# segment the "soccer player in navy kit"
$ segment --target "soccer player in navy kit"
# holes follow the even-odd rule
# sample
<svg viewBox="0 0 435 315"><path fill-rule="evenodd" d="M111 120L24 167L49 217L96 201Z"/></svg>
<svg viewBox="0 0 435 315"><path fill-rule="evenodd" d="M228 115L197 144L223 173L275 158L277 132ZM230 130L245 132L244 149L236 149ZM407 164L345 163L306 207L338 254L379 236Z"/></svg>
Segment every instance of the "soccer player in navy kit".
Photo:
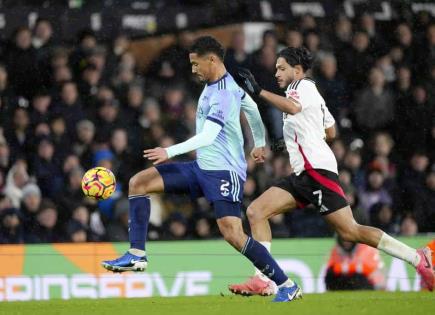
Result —
<svg viewBox="0 0 435 315"><path fill-rule="evenodd" d="M267 190L248 207L247 213L254 238L270 249L271 233L268 219L274 215L311 204L317 207L319 212L344 241L366 244L407 262L414 266L431 291L434 287L435 277L432 268L431 252L428 248L414 249L393 238L379 229L358 224L354 219L350 208L338 180L337 162L333 153L325 141L326 131L330 131L334 124L334 120L327 108L323 97L319 94L314 81L306 77L305 73L312 65L312 54L305 48L294 48L288 47L279 52L276 64L276 78L280 87L286 90L286 97L277 95L261 88L247 69L240 69L239 75L243 78L246 91L263 99L283 112L283 133L291 165L294 173L278 182ZM264 290L268 288L266 280L254 277L242 284L232 285L228 288L235 293L264 294Z"/></svg>
<svg viewBox="0 0 435 315"><path fill-rule="evenodd" d="M157 148L145 150L143 155L157 165L140 172L131 178L129 185L130 227L129 233L130 249L120 258L103 262L102 267L115 272L132 271L144 271L148 263L145 250L145 243L150 212L149 193L187 193L194 197L204 196L213 206L218 226L225 240L249 259L252 263L281 288L285 288L288 300L301 297L301 289L285 275L265 247L244 233L240 217L241 212L240 208L244 182L246 178L246 162L244 154L242 130L240 124L240 109L245 112L254 137L255 146L250 155L258 162L262 162L264 158L265 132L257 106L250 96L243 91L226 70L223 63L224 51L220 43L210 36L198 38L193 45L189 56L193 73L206 84L198 102L196 121L196 135L184 142L165 148ZM185 163L162 163L173 157L193 150L197 151L197 160Z"/></svg>

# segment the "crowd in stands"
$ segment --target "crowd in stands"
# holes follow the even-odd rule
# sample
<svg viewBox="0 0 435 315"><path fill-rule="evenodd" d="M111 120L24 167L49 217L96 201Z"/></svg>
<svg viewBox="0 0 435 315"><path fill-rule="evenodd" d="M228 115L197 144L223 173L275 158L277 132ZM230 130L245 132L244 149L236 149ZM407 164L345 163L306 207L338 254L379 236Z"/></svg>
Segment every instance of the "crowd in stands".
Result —
<svg viewBox="0 0 435 315"><path fill-rule="evenodd" d="M55 28L48 20L39 19L33 29L21 27L10 37L0 42L0 243L84 242L89 241L128 241L128 183L131 176L150 165L142 156L142 149L158 146L165 147L184 140L195 134L196 102L202 87L191 74L188 52L195 36L188 32L179 33L176 43L163 51L145 71L139 70L136 59L129 49L131 40L122 34L115 37L111 43L100 42L90 30L79 33L75 44L56 41ZM272 29L264 32L262 46L249 54L245 49L245 34L241 31L234 32L225 60L228 70L235 75L239 66L250 68L263 88L281 94L274 77L277 52L285 46L306 46L317 59L310 74L336 120L338 136L331 146L338 162L341 182L357 221L379 227L392 234L411 236L418 233L435 232L435 24L428 13L393 22L378 22L371 15L363 13L353 20L341 15L333 21L319 21L307 14L282 33ZM183 195L151 195L152 208L149 238L153 240L207 239L218 237L212 209L203 198L193 202ZM269 151L265 164L256 164L248 158L248 175L244 188L244 208L275 181L291 172L286 152ZM270 221L274 237L304 237L333 235L315 209L309 208L274 217ZM85 170L98 165L112 169L118 181L117 190L110 199L98 202L85 198L81 190L81 179ZM259 100L258 104L268 130L270 143L276 143L282 134L282 114ZM252 146L252 140L246 122L242 121L246 137L247 153ZM194 159L193 153L178 158L184 160Z"/></svg>

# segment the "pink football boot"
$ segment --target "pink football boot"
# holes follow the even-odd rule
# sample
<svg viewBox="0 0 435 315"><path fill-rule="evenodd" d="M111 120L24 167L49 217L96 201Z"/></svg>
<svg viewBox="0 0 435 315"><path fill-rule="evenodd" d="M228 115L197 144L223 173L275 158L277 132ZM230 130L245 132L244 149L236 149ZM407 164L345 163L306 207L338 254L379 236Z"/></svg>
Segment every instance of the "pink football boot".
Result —
<svg viewBox="0 0 435 315"><path fill-rule="evenodd" d="M246 296L256 295L265 296L269 296L275 294L276 290L276 286L273 281L269 280L264 280L258 275L251 277L245 282L246 283L229 285L228 287L231 292L235 294Z"/></svg>

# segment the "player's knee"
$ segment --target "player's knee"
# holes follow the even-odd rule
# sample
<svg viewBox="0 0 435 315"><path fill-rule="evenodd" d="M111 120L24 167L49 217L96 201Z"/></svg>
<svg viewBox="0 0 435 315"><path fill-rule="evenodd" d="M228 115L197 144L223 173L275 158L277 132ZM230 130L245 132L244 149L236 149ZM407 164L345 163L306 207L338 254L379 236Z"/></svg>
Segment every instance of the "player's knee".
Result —
<svg viewBox="0 0 435 315"><path fill-rule="evenodd" d="M255 202L252 202L248 207L246 212L249 222L255 222L260 221L264 219L264 217L260 208Z"/></svg>
<svg viewBox="0 0 435 315"><path fill-rule="evenodd" d="M146 188L146 179L145 181L139 173L130 178L129 183L129 194L145 194L147 193Z"/></svg>

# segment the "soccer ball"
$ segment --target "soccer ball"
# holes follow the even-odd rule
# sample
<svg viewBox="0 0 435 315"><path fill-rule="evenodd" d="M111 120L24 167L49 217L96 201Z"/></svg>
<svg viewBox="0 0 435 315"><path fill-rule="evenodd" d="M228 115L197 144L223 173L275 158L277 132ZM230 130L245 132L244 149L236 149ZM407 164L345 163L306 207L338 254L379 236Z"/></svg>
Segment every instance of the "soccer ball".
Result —
<svg viewBox="0 0 435 315"><path fill-rule="evenodd" d="M81 183L84 194L88 197L98 200L107 199L112 195L115 190L116 186L116 180L114 174L109 169L102 167L95 167L88 170L84 175Z"/></svg>

